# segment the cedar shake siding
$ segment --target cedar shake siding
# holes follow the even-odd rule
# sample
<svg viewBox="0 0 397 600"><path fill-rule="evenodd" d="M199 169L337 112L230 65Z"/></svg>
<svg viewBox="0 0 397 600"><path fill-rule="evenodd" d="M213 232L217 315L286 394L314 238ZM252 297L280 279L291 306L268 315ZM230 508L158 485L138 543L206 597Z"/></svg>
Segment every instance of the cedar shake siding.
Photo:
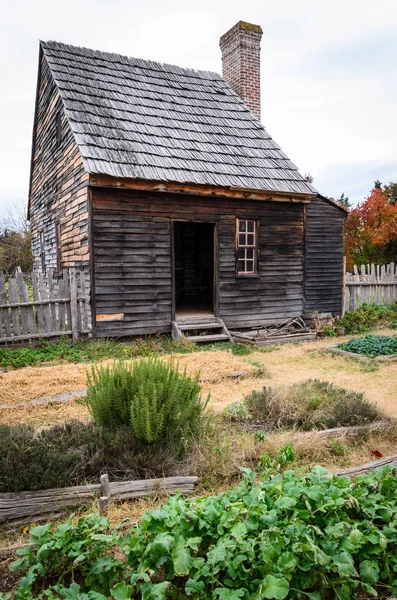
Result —
<svg viewBox="0 0 397 600"><path fill-rule="evenodd" d="M74 266L89 267L88 198L88 175L85 171L82 158L64 111L63 104L44 56L40 52L40 62L33 141L30 193L29 198L29 215L32 233L32 246L34 257L34 269L41 269L43 257L46 268L57 269L56 223L60 224L60 244L62 256L62 267Z"/></svg>
<svg viewBox="0 0 397 600"><path fill-rule="evenodd" d="M325 198L319 195L307 205L306 221L305 252L306 256L305 265L305 311L330 312L334 315L340 315L342 311L342 303L344 272L344 248L343 244L344 232L344 220L347 215L347 211Z"/></svg>
<svg viewBox="0 0 397 600"><path fill-rule="evenodd" d="M125 314L122 321L96 321L96 333L97 337L137 335L171 331L172 313L172 221L212 223L216 224L216 283L215 314L223 319L230 329L272 324L284 319L303 314L304 203L246 201L155 193L93 188L93 235L96 315L109 314ZM258 274L254 276L236 276L236 218L259 220Z"/></svg>

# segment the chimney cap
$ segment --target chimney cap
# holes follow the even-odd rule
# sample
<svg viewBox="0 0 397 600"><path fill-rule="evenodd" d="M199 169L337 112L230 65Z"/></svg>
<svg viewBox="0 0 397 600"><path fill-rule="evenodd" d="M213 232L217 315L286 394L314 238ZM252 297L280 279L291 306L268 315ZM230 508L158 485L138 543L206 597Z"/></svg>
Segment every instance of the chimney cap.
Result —
<svg viewBox="0 0 397 600"><path fill-rule="evenodd" d="M262 36L263 32L262 27L259 25L254 24L244 21L240 20L230 29L226 33L221 36L220 41L220 45L222 45L230 35L237 33L238 31L249 32L255 33Z"/></svg>

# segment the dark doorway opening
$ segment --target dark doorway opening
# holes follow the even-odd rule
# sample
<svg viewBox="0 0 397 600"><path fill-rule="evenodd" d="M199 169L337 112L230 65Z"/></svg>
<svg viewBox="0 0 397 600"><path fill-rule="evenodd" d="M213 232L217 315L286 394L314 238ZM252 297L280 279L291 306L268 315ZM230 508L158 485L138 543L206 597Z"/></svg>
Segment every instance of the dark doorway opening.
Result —
<svg viewBox="0 0 397 600"><path fill-rule="evenodd" d="M175 298L175 311L178 316L196 314L213 314L214 308L214 246L215 225L204 223L174 222L174 264Z"/></svg>

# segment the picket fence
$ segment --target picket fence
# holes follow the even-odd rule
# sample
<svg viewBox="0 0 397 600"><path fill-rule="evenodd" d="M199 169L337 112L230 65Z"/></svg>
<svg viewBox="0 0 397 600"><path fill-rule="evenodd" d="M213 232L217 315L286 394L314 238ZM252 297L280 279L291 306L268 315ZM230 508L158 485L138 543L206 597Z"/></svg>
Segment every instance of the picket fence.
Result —
<svg viewBox="0 0 397 600"><path fill-rule="evenodd" d="M4 272L0 271L0 344L17 343L24 342L29 340L58 337L62 335L71 336L76 342L81 334L89 334L91 327L90 304L89 291L84 272L72 268L64 269L61 276L49 270L46 274L39 272L33 272L31 277L25 277L18 267L14 276L6 278Z"/></svg>
<svg viewBox="0 0 397 600"><path fill-rule="evenodd" d="M344 312L353 311L365 303L367 304L388 305L397 302L397 265L393 262L387 265L361 265L360 271L355 265L352 273L346 273L345 278L344 308Z"/></svg>

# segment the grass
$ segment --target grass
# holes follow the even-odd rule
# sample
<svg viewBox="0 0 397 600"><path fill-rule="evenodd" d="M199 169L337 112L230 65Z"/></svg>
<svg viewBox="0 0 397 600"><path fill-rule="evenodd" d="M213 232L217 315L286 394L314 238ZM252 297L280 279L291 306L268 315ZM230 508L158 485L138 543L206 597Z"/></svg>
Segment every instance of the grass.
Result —
<svg viewBox="0 0 397 600"><path fill-rule="evenodd" d="M262 350L252 346L227 342L201 346L185 340L174 340L166 336L154 336L145 338L138 338L129 343L124 343L113 340L87 340L73 344L70 339L65 338L55 343L50 343L43 340L35 347L31 346L20 348L0 348L0 367L4 369L14 369L51 363L53 364L65 362L75 363L94 362L105 359L129 359L143 356L148 357L173 353L185 354L215 350L220 351L231 351L234 356L246 356L255 351L268 352L275 351L277 347L267 347Z"/></svg>

